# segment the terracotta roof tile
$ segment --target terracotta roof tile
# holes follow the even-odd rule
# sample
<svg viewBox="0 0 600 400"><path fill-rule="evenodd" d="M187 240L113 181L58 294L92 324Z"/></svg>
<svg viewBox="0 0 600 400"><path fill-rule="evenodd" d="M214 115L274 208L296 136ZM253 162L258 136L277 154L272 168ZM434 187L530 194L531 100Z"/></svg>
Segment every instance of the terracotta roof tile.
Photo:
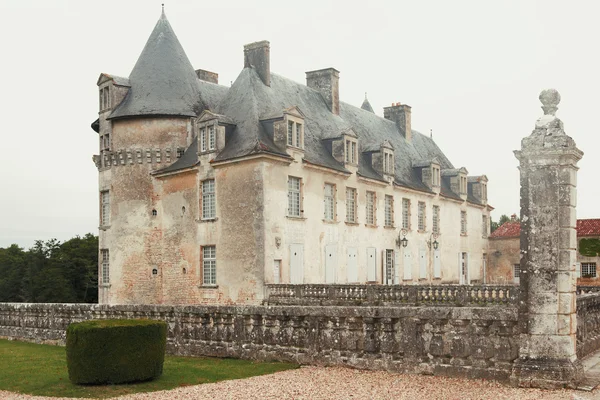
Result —
<svg viewBox="0 0 600 400"><path fill-rule="evenodd" d="M600 236L600 219L579 219L577 222L577 237L586 236ZM520 222L508 221L495 230L489 237L492 239L520 237Z"/></svg>

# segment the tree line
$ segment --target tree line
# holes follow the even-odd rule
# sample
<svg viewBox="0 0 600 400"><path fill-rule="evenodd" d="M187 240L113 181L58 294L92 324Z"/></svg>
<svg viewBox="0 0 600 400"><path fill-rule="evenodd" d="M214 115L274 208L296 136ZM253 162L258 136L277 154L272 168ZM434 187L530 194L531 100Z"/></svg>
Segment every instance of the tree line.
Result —
<svg viewBox="0 0 600 400"><path fill-rule="evenodd" d="M54 238L44 242L39 239L28 251L14 244L6 248L0 248L0 302L59 303L98 303L98 237L88 232L84 237L77 236L62 243Z"/></svg>

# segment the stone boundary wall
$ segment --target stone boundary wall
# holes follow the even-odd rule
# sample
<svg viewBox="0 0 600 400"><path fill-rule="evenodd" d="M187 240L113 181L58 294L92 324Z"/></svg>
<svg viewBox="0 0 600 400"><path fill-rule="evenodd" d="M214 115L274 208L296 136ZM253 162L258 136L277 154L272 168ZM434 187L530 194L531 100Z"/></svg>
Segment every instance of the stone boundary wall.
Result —
<svg viewBox="0 0 600 400"><path fill-rule="evenodd" d="M580 359L600 349L600 293L595 292L590 294L582 294L577 297L577 346L576 344L577 356Z"/></svg>
<svg viewBox="0 0 600 400"><path fill-rule="evenodd" d="M367 369L383 369L391 371L490 379L508 381L519 351L518 313L516 307L367 307L253 306L184 306L49 304L0 303L0 336L29 341L63 343L68 323L92 319L119 318L148 318L164 320L169 324L167 353L178 355L231 357L258 360L277 360L319 365L343 365Z"/></svg>
<svg viewBox="0 0 600 400"><path fill-rule="evenodd" d="M512 306L517 304L519 296L519 287L512 285L499 286L493 285L380 285L355 284L267 284L264 303L270 305L293 305L354 306L358 305L365 306L447 306L454 307L469 306L473 307L490 306Z"/></svg>

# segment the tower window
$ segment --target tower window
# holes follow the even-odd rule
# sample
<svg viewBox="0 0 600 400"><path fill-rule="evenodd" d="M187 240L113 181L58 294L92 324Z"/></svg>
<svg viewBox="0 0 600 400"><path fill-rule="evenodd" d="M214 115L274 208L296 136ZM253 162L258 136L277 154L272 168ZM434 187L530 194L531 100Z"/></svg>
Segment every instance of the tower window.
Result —
<svg viewBox="0 0 600 400"><path fill-rule="evenodd" d="M152 211L152 216L157 216L157 211L158 210L154 209Z"/></svg>

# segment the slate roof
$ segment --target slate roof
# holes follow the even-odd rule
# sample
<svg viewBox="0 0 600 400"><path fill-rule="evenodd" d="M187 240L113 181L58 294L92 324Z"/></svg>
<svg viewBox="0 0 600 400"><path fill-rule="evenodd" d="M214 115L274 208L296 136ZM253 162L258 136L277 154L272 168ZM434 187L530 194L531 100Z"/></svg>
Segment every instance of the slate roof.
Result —
<svg viewBox="0 0 600 400"><path fill-rule="evenodd" d="M148 40L129 77L129 83L131 87L123 101L111 114L109 118L119 118L135 116L164 115L194 117L202 110L203 106L199 83L195 72L181 45L163 12Z"/></svg>
<svg viewBox="0 0 600 400"><path fill-rule="evenodd" d="M503 224L494 231L489 237L492 239L496 239L515 238L520 236L521 227L520 222L508 221ZM600 219L578 219L576 227L578 237L593 236L600 236Z"/></svg>
<svg viewBox="0 0 600 400"><path fill-rule="evenodd" d="M177 171L193 167L199 163L198 158L197 152L198 148L198 139L199 138L195 137L189 147L185 151L183 155L179 158L172 164L164 168L157 170L152 173L154 175L168 173Z"/></svg>
<svg viewBox="0 0 600 400"><path fill-rule="evenodd" d="M374 113L374 111L370 103L367 98L366 94L365 93L365 98L361 106L361 109Z"/></svg>

